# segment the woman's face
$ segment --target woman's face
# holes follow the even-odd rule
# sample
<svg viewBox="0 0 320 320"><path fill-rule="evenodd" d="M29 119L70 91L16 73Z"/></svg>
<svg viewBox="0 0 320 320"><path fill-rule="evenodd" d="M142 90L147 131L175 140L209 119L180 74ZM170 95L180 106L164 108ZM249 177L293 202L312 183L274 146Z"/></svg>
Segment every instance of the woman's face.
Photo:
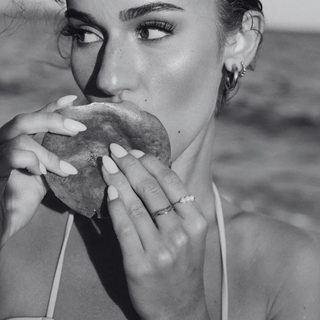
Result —
<svg viewBox="0 0 320 320"><path fill-rule="evenodd" d="M74 35L71 59L74 76L80 88L90 102L129 102L157 116L168 131L172 147L172 159L174 160L206 130L206 126L212 118L221 76L222 60L219 54L217 23L217 16L214 0L169 0L165 2L145 0L67 0L69 28L68 32Z"/></svg>

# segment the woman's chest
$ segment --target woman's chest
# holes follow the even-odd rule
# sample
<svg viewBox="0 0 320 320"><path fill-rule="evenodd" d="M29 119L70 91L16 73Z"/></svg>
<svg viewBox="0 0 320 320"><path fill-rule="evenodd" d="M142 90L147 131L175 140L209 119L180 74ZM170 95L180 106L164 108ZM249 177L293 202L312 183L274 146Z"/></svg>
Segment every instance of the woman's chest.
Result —
<svg viewBox="0 0 320 320"><path fill-rule="evenodd" d="M61 280L61 284L57 301L56 316L55 320L64 319L133 319L139 319L136 314L132 306L128 292L124 273L122 265L122 260L120 250L116 242L108 242L109 238L102 235L91 230L90 232L78 233L69 240L70 248L67 252Z"/></svg>
<svg viewBox="0 0 320 320"><path fill-rule="evenodd" d="M97 272L94 265L83 262L75 267L74 263L69 260L67 254L64 266L55 307L54 316L54 320L67 319L136 319L121 275L117 277L116 272L113 272L113 278L107 276L109 272ZM0 319L7 319L8 317L29 316L46 316L52 288L54 273L54 268L43 266L41 261L32 264L27 261L19 260L17 264L9 261L1 265L0 280L1 285L0 294ZM104 281L107 277L108 282Z"/></svg>
<svg viewBox="0 0 320 320"><path fill-rule="evenodd" d="M215 233L208 236L204 269L204 283L206 298L210 319L219 319L227 320L221 317L224 304L228 310L228 320L264 320L268 319L268 305L270 298L266 291L262 281L263 276L258 268L244 260L241 256L240 250L243 245L242 241L236 241L232 235L227 235L227 247L226 266L227 272L224 273L222 265L222 257L219 236ZM224 296L223 291L227 292Z"/></svg>
<svg viewBox="0 0 320 320"><path fill-rule="evenodd" d="M54 315L55 320L66 319L70 320L101 319L138 319L131 305L127 289L118 248L107 242L108 238L103 236L86 218L86 231L82 233L84 224L72 228L65 256L55 308ZM45 316L46 314L63 237L63 231L65 224L65 219L54 227L57 228L47 228L44 233L37 230L39 223L32 223L28 226L5 246L0 256L0 320L12 317Z"/></svg>
<svg viewBox="0 0 320 320"><path fill-rule="evenodd" d="M75 224L72 229L67 248L56 303L54 315L55 320L118 319L139 319L132 306L129 297L122 265L121 252L110 225L81 217L76 217ZM66 222L66 215L50 216L43 213L22 230L5 247L0 256L0 320L4 320L10 317L33 316L45 316L47 311L49 299L64 233ZM233 238L229 237L227 262L229 283L229 320L252 319L258 320L266 319L266 301L258 287L254 291L249 284L255 275L244 268L235 261L236 249L230 250L238 245L231 243ZM221 319L222 289L221 277L223 276L221 265L221 255L218 238L208 238L209 243L206 254L204 273L204 284L208 308L212 319Z"/></svg>

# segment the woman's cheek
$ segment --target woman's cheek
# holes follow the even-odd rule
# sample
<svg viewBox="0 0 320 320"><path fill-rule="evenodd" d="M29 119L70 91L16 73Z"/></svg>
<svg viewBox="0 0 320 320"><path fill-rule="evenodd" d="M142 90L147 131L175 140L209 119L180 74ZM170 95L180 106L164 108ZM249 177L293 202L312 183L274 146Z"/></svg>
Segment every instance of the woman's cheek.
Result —
<svg viewBox="0 0 320 320"><path fill-rule="evenodd" d="M169 134L173 149L178 154L191 143L203 128L207 125L213 114L217 95L219 79L216 71L219 67L216 60L209 49L205 52L201 51L201 54L196 52L187 54L184 52L162 59L163 63L154 71L157 75L153 79L154 83L150 85L157 90L154 95L158 98L157 108L154 112L157 117L163 122Z"/></svg>
<svg viewBox="0 0 320 320"><path fill-rule="evenodd" d="M94 91L94 84L92 83L94 80L94 73L96 62L96 58L90 58L91 56L95 57L95 55L83 52L78 49L73 49L71 57L71 67L74 79L82 92L86 95L90 93L90 91Z"/></svg>

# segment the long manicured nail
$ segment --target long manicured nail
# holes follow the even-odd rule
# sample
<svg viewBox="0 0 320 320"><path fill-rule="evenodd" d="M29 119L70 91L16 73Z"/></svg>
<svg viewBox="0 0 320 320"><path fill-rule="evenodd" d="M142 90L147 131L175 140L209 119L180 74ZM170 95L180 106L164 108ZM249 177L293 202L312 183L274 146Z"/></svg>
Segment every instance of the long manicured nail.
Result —
<svg viewBox="0 0 320 320"><path fill-rule="evenodd" d="M115 173L119 172L119 170L116 164L111 158L107 156L103 156L102 160L104 168L105 168L107 172L111 174L115 174Z"/></svg>
<svg viewBox="0 0 320 320"><path fill-rule="evenodd" d="M68 130L75 133L84 131L88 128L85 125L77 121L70 119L65 119L64 122L64 127Z"/></svg>
<svg viewBox="0 0 320 320"><path fill-rule="evenodd" d="M134 156L134 157L138 159L142 157L144 154L145 156L145 153L139 150L133 149L129 151L130 154Z"/></svg>
<svg viewBox="0 0 320 320"><path fill-rule="evenodd" d="M77 96L75 95L69 95L67 96L62 97L57 101L57 105L62 108L63 107L71 106L73 102L77 99Z"/></svg>
<svg viewBox="0 0 320 320"><path fill-rule="evenodd" d="M127 155L128 153L123 147L117 144L113 143L110 145L110 149L113 155L114 155L118 158L121 158Z"/></svg>
<svg viewBox="0 0 320 320"><path fill-rule="evenodd" d="M42 162L39 162L39 166L40 172L44 175L48 174L47 173L47 171L45 167Z"/></svg>
<svg viewBox="0 0 320 320"><path fill-rule="evenodd" d="M117 199L119 195L118 196L118 192L117 190L114 186L110 185L108 188L108 196L109 200L112 200L110 201Z"/></svg>
<svg viewBox="0 0 320 320"><path fill-rule="evenodd" d="M65 173L69 175L74 175L78 173L78 170L73 166L69 163L62 160L60 162L60 169Z"/></svg>

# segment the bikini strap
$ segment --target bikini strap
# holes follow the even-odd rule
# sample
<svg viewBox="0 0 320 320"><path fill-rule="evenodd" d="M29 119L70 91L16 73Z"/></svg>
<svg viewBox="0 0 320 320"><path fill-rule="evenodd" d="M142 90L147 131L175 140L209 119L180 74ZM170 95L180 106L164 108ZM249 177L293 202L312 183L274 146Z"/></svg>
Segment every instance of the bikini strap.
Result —
<svg viewBox="0 0 320 320"><path fill-rule="evenodd" d="M213 182L213 189L215 196L215 201L216 217L218 226L220 242L221 249L222 263L222 301L221 305L222 311L222 320L228 320L228 286L227 263L226 239L225 229L221 199L217 188Z"/></svg>
<svg viewBox="0 0 320 320"><path fill-rule="evenodd" d="M53 316L57 299L58 292L61 279L63 264L67 245L74 219L74 212L75 211L71 210L68 215L67 224L66 224L64 236L62 245L55 273L52 287L49 300L46 318L53 319Z"/></svg>

